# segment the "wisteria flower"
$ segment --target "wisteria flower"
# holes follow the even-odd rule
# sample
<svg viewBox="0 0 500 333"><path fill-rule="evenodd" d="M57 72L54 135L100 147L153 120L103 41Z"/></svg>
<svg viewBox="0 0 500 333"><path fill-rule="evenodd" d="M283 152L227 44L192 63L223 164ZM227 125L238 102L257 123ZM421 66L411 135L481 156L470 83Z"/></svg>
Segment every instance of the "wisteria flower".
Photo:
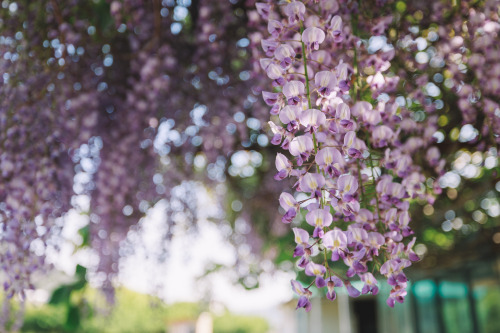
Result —
<svg viewBox="0 0 500 333"><path fill-rule="evenodd" d="M292 289L299 297L298 303L296 309L300 308L304 308L307 312L311 310L311 305L310 300L309 300L312 294L309 290L305 289L299 282L295 280L291 280Z"/></svg>
<svg viewBox="0 0 500 333"><path fill-rule="evenodd" d="M277 38L282 33L283 29L284 28L282 23L276 20L269 20L267 28L269 33L274 37Z"/></svg>
<svg viewBox="0 0 500 333"><path fill-rule="evenodd" d="M282 154L281 153L277 153L276 159L275 161L275 165L278 172L274 177L277 180L281 180L287 177L288 177L292 170L293 164Z"/></svg>
<svg viewBox="0 0 500 333"><path fill-rule="evenodd" d="M325 35L324 31L316 27L309 27L304 30L302 34L302 40L306 46L307 50L317 50L319 49L319 45L325 40Z"/></svg>
<svg viewBox="0 0 500 333"><path fill-rule="evenodd" d="M276 50L274 54L276 59L280 62L280 66L284 69L285 69L291 66L293 60L296 54L293 48L288 44L281 44Z"/></svg>
<svg viewBox="0 0 500 333"><path fill-rule="evenodd" d="M331 34L333 38L335 43L339 43L343 41L342 28L342 19L339 15L335 15L332 19L328 30L330 34Z"/></svg>
<svg viewBox="0 0 500 333"><path fill-rule="evenodd" d="M265 19L267 19L270 13L271 7L271 5L267 3L256 2L255 4L257 12Z"/></svg>
<svg viewBox="0 0 500 333"><path fill-rule="evenodd" d="M373 275L374 274L369 273L365 273L360 275L361 279L364 283L364 285L361 292L362 294L366 294L370 292L374 295L378 294L379 289L377 285L377 281Z"/></svg>
<svg viewBox="0 0 500 333"><path fill-rule="evenodd" d="M306 11L305 5L302 2L296 1L290 3L285 7L284 11L287 16L288 16L289 22L291 24L293 24L299 21L304 21L304 15Z"/></svg>
<svg viewBox="0 0 500 333"><path fill-rule="evenodd" d="M348 105L344 103L340 103L336 108L336 117L339 122L340 127L344 129L346 131L350 131L354 128L354 124L351 120L350 114L350 110Z"/></svg>
<svg viewBox="0 0 500 333"><path fill-rule="evenodd" d="M333 73L329 71L321 71L315 74L315 84L318 90L318 93L322 95L323 96L329 96L334 90L337 86L337 79L334 73Z"/></svg>
<svg viewBox="0 0 500 333"><path fill-rule="evenodd" d="M338 261L340 257L344 258L346 253L348 252L347 245L347 238L344 232L338 229L334 229L329 231L324 234L322 241L324 246L330 250L331 250L331 261Z"/></svg>
<svg viewBox="0 0 500 333"><path fill-rule="evenodd" d="M294 219L297 214L298 208L298 204L294 197L290 194L286 192L283 192L280 196L280 197L279 201L281 206L286 212L282 219L283 223L290 223Z"/></svg>
<svg viewBox="0 0 500 333"><path fill-rule="evenodd" d="M299 128L298 116L302 112L300 107L296 105L286 105L279 113L279 117L282 123L287 125L287 131L291 133L295 133Z"/></svg>
<svg viewBox="0 0 500 333"><path fill-rule="evenodd" d="M284 85L283 89L283 93L287 99L288 104L293 105L297 105L301 100L305 92L305 88L304 84L300 81L289 81Z"/></svg>
<svg viewBox="0 0 500 333"><path fill-rule="evenodd" d="M312 139L308 136L302 135L303 136L296 137L291 141L289 150L292 155L297 157L297 163L300 167L309 157L311 152L314 148L314 144Z"/></svg>
<svg viewBox="0 0 500 333"><path fill-rule="evenodd" d="M380 273L384 275L388 278L388 285L395 286L402 283L406 283L407 279L406 275L401 271L405 268L411 265L410 261L406 259L397 258L389 260L382 265L380 269Z"/></svg>
<svg viewBox="0 0 500 333"><path fill-rule="evenodd" d="M356 141L356 134L354 131L350 131L345 134L344 139L344 143L343 147L347 154L348 155L353 158L360 158L362 155L361 151L355 147Z"/></svg>
<svg viewBox="0 0 500 333"><path fill-rule="evenodd" d="M315 209L309 212L306 216L306 222L310 225L314 227L313 237L317 237L322 238L324 234L323 228L331 225L333 218L331 214L327 210L319 208L320 209Z"/></svg>
<svg viewBox="0 0 500 333"><path fill-rule="evenodd" d="M295 228L291 229L293 230L295 237L295 241L297 245L294 251L293 257L294 256L295 257L299 256L303 256L306 252L306 248L307 249L309 245L308 240L309 242L309 234L306 230L299 228Z"/></svg>
<svg viewBox="0 0 500 333"><path fill-rule="evenodd" d="M336 299L336 294L334 288L337 287L341 287L343 284L342 280L336 276L331 276L326 280L327 284L327 291L326 295L327 299L328 299L332 301Z"/></svg>
<svg viewBox="0 0 500 333"><path fill-rule="evenodd" d="M336 177L340 176L341 172L343 169L344 160L341 154L337 149L331 147L327 147L319 150L316 155L315 160L318 165L323 170L331 177L335 176Z"/></svg>
<svg viewBox="0 0 500 333"><path fill-rule="evenodd" d="M307 173L302 176L299 182L299 187L301 191L311 193L311 197L313 197L317 199L322 197L321 189L325 184L325 178L321 174L313 173Z"/></svg>
<svg viewBox="0 0 500 333"><path fill-rule="evenodd" d="M325 124L326 122L326 117L324 113L319 110L315 109L310 109L303 111L300 115L300 122L305 128L306 126L305 132L307 132L312 133L317 131L319 127Z"/></svg>
<svg viewBox="0 0 500 333"><path fill-rule="evenodd" d="M372 143L374 147L381 148L386 146L390 143L391 143L394 137L394 133L391 128L385 125L380 125L375 127L372 134Z"/></svg>
<svg viewBox="0 0 500 333"><path fill-rule="evenodd" d="M325 266L311 262L309 262L305 268L305 274L308 276L316 276L315 283L318 288L322 288L326 286L326 282L324 278L324 274L326 273L326 269Z"/></svg>

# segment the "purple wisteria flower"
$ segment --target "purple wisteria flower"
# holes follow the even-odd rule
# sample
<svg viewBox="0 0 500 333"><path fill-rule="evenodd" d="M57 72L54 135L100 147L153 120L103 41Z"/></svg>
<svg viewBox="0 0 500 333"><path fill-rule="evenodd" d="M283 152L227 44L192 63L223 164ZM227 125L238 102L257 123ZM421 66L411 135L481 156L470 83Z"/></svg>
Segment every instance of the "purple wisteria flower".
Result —
<svg viewBox="0 0 500 333"><path fill-rule="evenodd" d="M360 150L356 148L356 140L357 142L356 134L354 131L350 131L345 134L344 139L344 143L343 148L347 155L353 158L359 158L363 155L362 154Z"/></svg>
<svg viewBox="0 0 500 333"><path fill-rule="evenodd" d="M291 141L289 150L292 155L297 157L297 164L300 166L305 161L309 158L310 154L314 148L313 141L311 137L303 135L303 136L296 137Z"/></svg>
<svg viewBox="0 0 500 333"><path fill-rule="evenodd" d="M311 193L311 197L318 199L322 197L322 193L321 192L322 188L325 184L325 179L323 175L316 173L305 173L301 178L299 182L299 187L297 188L301 191Z"/></svg>
<svg viewBox="0 0 500 333"><path fill-rule="evenodd" d="M348 105L344 103L340 103L336 108L336 118L339 122L339 126L345 130L345 131L349 131L353 130L354 126L353 120L352 122L351 120L350 113L350 109Z"/></svg>
<svg viewBox="0 0 500 333"><path fill-rule="evenodd" d="M421 156L422 149L435 143L434 134L438 129L434 106L424 100L427 96L420 88L403 97L416 101L429 116L422 122L415 121L411 112L394 95L400 81L397 71L391 70L391 61L400 51L396 49L367 52L351 24L344 22L356 9L334 0L324 0L304 2L291 0L287 3L259 8L259 13L266 18L267 30L272 37L260 41L268 59L261 60L261 66L280 92L262 94L273 115L277 115L281 122L280 126L270 123L273 136L272 143L288 151L294 158L290 160L282 154L278 154L275 162L278 181L291 176L297 180L291 189L295 189L298 195L307 195L299 204L291 193L282 193L280 203L284 210L283 222L289 223L297 217L302 204L306 209L305 222L313 227L310 234L304 229L294 228L296 246L293 254L297 259L297 266L305 269L306 276L315 277L316 288L327 287L327 299L336 299L335 287L345 286L350 296L378 292L378 284L373 274L367 272L371 262L381 262L380 273L386 277L392 287L388 305L404 300L406 281L403 269L419 258L412 249L416 241L403 242L404 238L411 234L408 198L429 200L425 177L414 160L414 156ZM368 31L376 25L375 33L385 34L391 17L379 17L358 27ZM310 291L295 280L291 285L300 297L297 307L310 308ZM439 172L443 170L443 162L439 154L439 146L427 153L428 164ZM476 94L474 89L465 87L458 103L464 109L469 107L469 96ZM347 267L345 275L332 274L331 264ZM350 283L358 276L364 284L361 292ZM425 86L429 82L429 78L419 74L419 87ZM320 251L326 254L325 259L311 260ZM360 89L367 86L371 89L371 98ZM439 180L433 183L436 193L439 189ZM354 66L352 55L355 47L356 61Z"/></svg>
<svg viewBox="0 0 500 333"><path fill-rule="evenodd" d="M313 50L317 50L319 49L319 45L325 40L325 35L324 31L316 27L309 27L304 30L302 34L302 40L306 46L306 49L310 51Z"/></svg>
<svg viewBox="0 0 500 333"><path fill-rule="evenodd" d="M299 228L294 228L291 230L293 230L295 237L295 241L297 245L294 251L293 257L294 256L295 257L299 256L303 256L306 254L306 250L309 246L309 234L306 230Z"/></svg>
<svg viewBox="0 0 500 333"><path fill-rule="evenodd" d="M295 280L291 280L292 289L299 297L298 303L296 309L301 308L305 308L306 311L310 311L311 307L310 298L312 294L309 290L305 289L299 282Z"/></svg>
<svg viewBox="0 0 500 333"><path fill-rule="evenodd" d="M317 131L319 127L325 124L326 122L326 117L324 113L319 110L315 109L310 109L303 111L300 115L300 122L305 128L305 132L307 132L312 133Z"/></svg>
<svg viewBox="0 0 500 333"><path fill-rule="evenodd" d="M313 237L317 237L322 238L324 234L323 228L331 225L333 218L331 214L327 210L319 208L320 209L315 209L309 212L306 216L306 222L310 225L314 227Z"/></svg>
<svg viewBox="0 0 500 333"><path fill-rule="evenodd" d="M279 201L281 206L285 211L286 212L282 219L282 222L287 223L291 223L297 214L298 209L299 205L295 199L292 195L286 192L283 192L280 196L280 197Z"/></svg>
<svg viewBox="0 0 500 333"><path fill-rule="evenodd" d="M365 273L360 275L361 279L364 283L364 285L361 292L362 294L366 294L370 292L374 295L378 294L379 289L377 285L377 281L373 275L372 273Z"/></svg>
<svg viewBox="0 0 500 333"><path fill-rule="evenodd" d="M337 86L337 79L334 73L333 73L329 71L321 71L316 73L315 78L315 84L318 88L318 93L322 95L323 96L328 97L334 90Z"/></svg>
<svg viewBox="0 0 500 333"><path fill-rule="evenodd" d="M285 7L284 12L288 17L290 25L300 21L304 21L304 17L306 10L305 6L302 2L298 1L295 1L290 3Z"/></svg>
<svg viewBox="0 0 500 333"><path fill-rule="evenodd" d="M267 19L270 13L271 7L271 5L267 3L262 3L258 2L255 4L257 12L264 18Z"/></svg>
<svg viewBox="0 0 500 333"><path fill-rule="evenodd" d="M276 20L269 20L267 28L269 33L274 37L277 38L282 33L283 29L284 28L282 23Z"/></svg>
<svg viewBox="0 0 500 333"><path fill-rule="evenodd" d="M304 84L300 81L289 81L284 85L283 89L283 93L287 99L288 104L291 105L296 105L302 100L302 96L303 96L305 92L305 88Z"/></svg>
<svg viewBox="0 0 500 333"><path fill-rule="evenodd" d="M279 118L282 123L287 125L287 131L293 134L294 133L299 129L299 125L298 118L302 111L300 107L296 105L286 105L279 113Z"/></svg>
<svg viewBox="0 0 500 333"><path fill-rule="evenodd" d="M324 278L324 274L326 273L326 269L325 266L311 262L310 262L306 265L305 270L305 274L308 276L316 276L315 283L318 288L322 288L326 286L326 282Z"/></svg>
<svg viewBox="0 0 500 333"><path fill-rule="evenodd" d="M341 172L343 170L344 160L341 154L337 149L331 147L327 147L319 150L316 155L315 160L318 166L323 170L331 177L335 176L336 177L340 176Z"/></svg>
<svg viewBox="0 0 500 333"><path fill-rule="evenodd" d="M281 180L289 176L292 171L293 165L286 157L286 156L280 153L277 153L276 159L275 161L275 165L278 172L274 177L274 179L279 180Z"/></svg>
<svg viewBox="0 0 500 333"><path fill-rule="evenodd" d="M339 43L343 41L344 38L342 34L342 18L338 15L336 15L332 18L328 31L332 36L334 40L335 43Z"/></svg>
<svg viewBox="0 0 500 333"><path fill-rule="evenodd" d="M403 273L403 269L411 265L410 261L406 259L396 258L397 259L392 259L386 262L382 265L380 269L380 273L384 275L388 278L388 284L392 286L396 286L402 283L407 283L407 276Z"/></svg>
<svg viewBox="0 0 500 333"><path fill-rule="evenodd" d="M291 65L294 58L296 54L294 50L290 45L286 44L281 44L276 50L274 54L276 59L280 62L280 66L284 69L289 68Z"/></svg>
<svg viewBox="0 0 500 333"><path fill-rule="evenodd" d="M334 288L337 287L341 287L343 284L342 280L336 276L333 275L327 279L326 278L327 286L327 291L326 295L327 299L331 300L332 301L336 299L336 294Z"/></svg>
<svg viewBox="0 0 500 333"><path fill-rule="evenodd" d="M322 240L325 247L331 250L331 261L338 261L340 257L344 258L346 253L348 252L347 245L347 238L345 234L342 230L338 229L334 229L329 231L325 233Z"/></svg>
<svg viewBox="0 0 500 333"><path fill-rule="evenodd" d="M372 135L372 142L373 146L379 148L384 147L391 143L395 135L391 128L385 125L380 125L374 128Z"/></svg>
<svg viewBox="0 0 500 333"><path fill-rule="evenodd" d="M354 298L355 298L361 295L360 291L353 287L350 281L345 281L345 285L348 293L349 295L350 296Z"/></svg>

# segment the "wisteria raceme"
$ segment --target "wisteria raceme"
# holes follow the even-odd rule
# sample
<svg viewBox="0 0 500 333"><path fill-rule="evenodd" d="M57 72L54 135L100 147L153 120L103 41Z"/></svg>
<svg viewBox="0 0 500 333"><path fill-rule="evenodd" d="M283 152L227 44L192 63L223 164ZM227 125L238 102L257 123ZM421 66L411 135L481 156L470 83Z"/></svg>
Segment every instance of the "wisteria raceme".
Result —
<svg viewBox="0 0 500 333"><path fill-rule="evenodd" d="M112 296L112 282L120 268L120 260L132 251L126 235L140 228L141 217L158 201L167 197L169 222L163 233L166 240L171 238L176 220L196 224L196 194L178 185L201 181L212 186L223 203L225 191L215 185L225 182L244 202L242 211L234 210L250 231L232 233L233 243L249 243L254 260L262 248L262 237L281 235L291 223L297 244L293 254L305 275L333 301L337 288L344 286L350 295L377 293L384 276L392 290L387 304L404 301L406 282L404 271L416 259L409 211L410 201L432 202L441 189L439 176L444 175L453 149L464 147L498 154L500 126L499 89L499 1L408 1L402 10L394 1L339 1L331 0L278 2L210 1L111 0L103 1L2 1L0 40L2 79L0 83L0 226L2 283L8 299L33 287L32 274L46 269L45 248L56 247L62 218L76 195L89 195L89 245L99 257L98 265L89 269ZM294 280L291 285L299 296L299 307L310 309L311 289ZM257 159L246 175L235 167L239 151ZM271 148L258 130L270 115ZM265 233L258 235L254 215L265 215ZM274 153L276 172L267 172L265 160ZM243 180L251 173L256 184L252 189ZM279 215L272 198L278 197L283 214ZM269 113L256 100L261 93ZM361 280L362 290L354 288L352 280ZM239 260L238 265L249 265L250 260ZM454 135L459 142L447 144Z"/></svg>
<svg viewBox="0 0 500 333"><path fill-rule="evenodd" d="M357 7L350 4L303 3L295 1L288 3L259 3L257 8L266 22L271 35L261 41L266 57L260 63L262 68L273 81L274 91L263 91L264 100L272 107L270 127L274 134L272 143L289 152L290 158L279 152L276 158L276 179L295 178L293 187L280 195L280 204L285 212L282 222L291 223L305 214L305 222L310 225L312 232L294 227L297 245L294 254L307 276L315 277L316 288L327 288L327 298L335 300L335 288L345 285L350 296L357 297L362 293L378 293L379 288L372 272L385 276L392 290L386 304L392 307L397 302L403 302L407 280L403 270L419 259L411 249L416 239L407 240L413 233L410 226L409 199L430 199L424 189L422 170L410 157L417 151L423 151L433 143L432 136L425 139L418 139L425 125L403 126L411 113L396 102L392 93L399 82L397 77L387 75L395 50L371 54L359 46L364 44L352 31L360 31L350 16L357 14ZM310 308L310 287L304 288L298 281L292 281L293 290L300 296L298 307ZM389 17L373 22L374 26L368 27L373 35L383 35L393 18ZM355 290L351 282L357 278L365 283L362 291ZM441 163L434 149L429 150L435 164ZM361 74L376 69L374 75ZM361 100L358 96L367 96L368 100Z"/></svg>
<svg viewBox="0 0 500 333"><path fill-rule="evenodd" d="M183 181L199 179L208 184L224 182L229 159L239 143L245 140L247 147L256 146L256 134L250 140L245 120L263 113L256 102L246 65L233 65L235 60L248 58L244 44L237 44L245 34L240 28L243 5L229 2L200 1L184 11L192 15L194 25L181 31L169 27L184 28L173 20L174 2L112 1L108 12L94 3L74 0L61 4L57 1L41 2L19 1L2 10L1 38L3 81L0 88L2 99L0 114L0 164L2 171L0 184L1 238L6 246L2 247L1 264L6 277L2 282L7 295L24 295L24 290L32 287L31 274L45 269L45 248L54 245L61 228L57 221L70 209L73 195L90 195L89 220L90 246L99 257L99 265L88 270L98 278L108 295L112 296L112 281L118 272L120 259L130 252L126 238L130 230L140 226L140 219L160 198L172 199L168 213L171 225L163 230L168 241L177 219L196 222L196 192L175 195ZM194 166L196 157L209 167L200 174ZM256 236L246 232L243 236L250 244ZM101 25L97 13L104 16L105 25ZM195 36L190 45L185 35Z"/></svg>

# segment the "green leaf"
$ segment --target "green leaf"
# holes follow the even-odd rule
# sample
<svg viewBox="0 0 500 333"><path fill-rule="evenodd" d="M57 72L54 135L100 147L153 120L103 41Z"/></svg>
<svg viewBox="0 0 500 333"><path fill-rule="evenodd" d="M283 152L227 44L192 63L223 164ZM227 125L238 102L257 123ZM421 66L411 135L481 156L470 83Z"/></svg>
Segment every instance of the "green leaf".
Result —
<svg viewBox="0 0 500 333"><path fill-rule="evenodd" d="M76 275L77 275L79 279L81 279L85 280L86 272L86 267L79 265L77 265L76 270Z"/></svg>
<svg viewBox="0 0 500 333"><path fill-rule="evenodd" d="M69 302L71 292L71 288L67 286L63 286L54 290L52 294L50 299L49 304L55 305L60 304L68 304Z"/></svg>
<svg viewBox="0 0 500 333"><path fill-rule="evenodd" d="M72 332L76 330L79 327L80 323L80 312L78 307L76 306L68 306L66 324L65 322L64 328L65 326L65 330Z"/></svg>

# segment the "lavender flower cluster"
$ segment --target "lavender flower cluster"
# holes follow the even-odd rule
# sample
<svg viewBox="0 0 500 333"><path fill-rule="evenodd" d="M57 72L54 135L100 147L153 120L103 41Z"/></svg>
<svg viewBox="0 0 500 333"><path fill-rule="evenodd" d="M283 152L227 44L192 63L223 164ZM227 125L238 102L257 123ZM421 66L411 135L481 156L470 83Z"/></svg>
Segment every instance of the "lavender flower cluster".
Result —
<svg viewBox="0 0 500 333"><path fill-rule="evenodd" d="M285 212L282 221L288 223L299 221L302 213L312 232L299 227L293 228L297 245L293 255L298 258L297 266L314 279L306 288L298 281L292 280L293 290L300 296L298 306L310 310L310 287L326 288L327 299L334 300L336 296L335 288L345 286L350 296L354 297L371 292L376 295L379 289L375 274L383 275L392 289L386 303L393 308L395 302L403 302L406 294L407 278L403 270L419 259L412 249L416 239L406 240L413 232L410 226L409 201L416 198L432 201L424 186L425 177L412 158L412 152L430 147L436 127L432 127L422 135L423 126L409 119L409 111L392 99L374 99L381 94L393 92L400 78L385 73L390 68L394 50L369 54L360 49L360 38L352 32L358 30L351 16L357 14L357 7L331 1L307 2L293 1L289 3L256 3L256 9L266 22L270 37L261 41L266 58L260 59L260 65L272 82L274 90L262 92L265 103L271 107L269 125L273 133L272 143L281 147L288 155L278 153L276 157L277 181L290 177L294 180L293 187L280 195L280 205ZM374 22L370 31L374 34L383 34L392 18L384 18ZM361 291L352 286L352 280L358 278L365 284ZM362 70L369 67L375 70L374 75L364 76ZM430 150L434 163L439 163L440 155ZM361 100L358 96L366 96L366 90L373 93L369 100Z"/></svg>

